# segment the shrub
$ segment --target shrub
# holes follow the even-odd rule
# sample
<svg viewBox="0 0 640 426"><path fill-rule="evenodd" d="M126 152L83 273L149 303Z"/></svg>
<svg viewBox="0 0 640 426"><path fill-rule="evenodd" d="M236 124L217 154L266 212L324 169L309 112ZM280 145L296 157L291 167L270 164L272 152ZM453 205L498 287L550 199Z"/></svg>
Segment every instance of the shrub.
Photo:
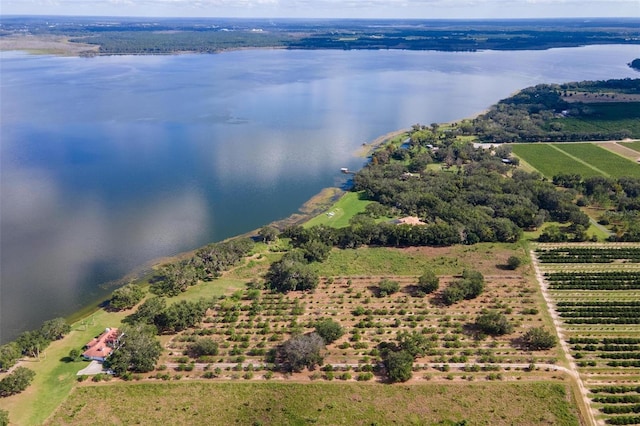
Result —
<svg viewBox="0 0 640 426"><path fill-rule="evenodd" d="M189 351L192 356L197 358L203 356L214 356L218 354L219 350L218 343L214 341L210 338L202 338L193 343L189 347Z"/></svg>
<svg viewBox="0 0 640 426"><path fill-rule="evenodd" d="M500 335L507 334L513 331L513 325L509 323L509 322L505 315L497 311L492 310L488 311L484 310L482 314L477 317L475 324L482 332L492 335Z"/></svg>
<svg viewBox="0 0 640 426"><path fill-rule="evenodd" d="M419 277L418 284L418 289L425 294L429 294L439 289L439 279L435 273L431 270L426 270L423 275Z"/></svg>
<svg viewBox="0 0 640 426"><path fill-rule="evenodd" d="M386 279L384 279L379 282L378 289L378 297L384 297L391 294L398 292L400 288L399 282Z"/></svg>
<svg viewBox="0 0 640 426"><path fill-rule="evenodd" d="M521 264L521 259L516 256L510 256L507 261L507 268L511 270L514 270L518 268Z"/></svg>
<svg viewBox="0 0 640 426"><path fill-rule="evenodd" d="M315 332L323 339L325 343L329 344L340 338L344 334L344 330L342 326L338 323L330 319L324 319L317 322L315 326Z"/></svg>

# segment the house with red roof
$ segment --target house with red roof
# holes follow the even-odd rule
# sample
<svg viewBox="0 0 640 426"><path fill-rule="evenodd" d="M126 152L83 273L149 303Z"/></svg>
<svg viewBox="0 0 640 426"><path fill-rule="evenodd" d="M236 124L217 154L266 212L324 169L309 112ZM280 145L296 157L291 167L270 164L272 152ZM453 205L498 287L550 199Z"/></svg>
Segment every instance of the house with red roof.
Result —
<svg viewBox="0 0 640 426"><path fill-rule="evenodd" d="M93 339L85 345L85 350L82 355L85 359L104 362L109 355L119 346L119 340L122 335L117 328L112 329L107 327L104 332L97 337Z"/></svg>

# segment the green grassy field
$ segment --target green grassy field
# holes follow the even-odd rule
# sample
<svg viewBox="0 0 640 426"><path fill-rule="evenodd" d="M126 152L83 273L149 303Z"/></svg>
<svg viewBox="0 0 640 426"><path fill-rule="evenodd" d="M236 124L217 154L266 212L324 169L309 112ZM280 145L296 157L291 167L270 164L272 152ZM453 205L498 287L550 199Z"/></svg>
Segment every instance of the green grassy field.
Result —
<svg viewBox="0 0 640 426"><path fill-rule="evenodd" d="M153 425L158 424L223 425L300 425L311 424L334 425L384 425L388 424L421 425L450 424L464 420L473 425L579 425L577 414L572 406L567 385L549 382L442 384L386 386L354 383L217 383L194 382L186 383L130 384L120 383L108 386L84 386L76 389L47 425L123 424Z"/></svg>
<svg viewBox="0 0 640 426"><path fill-rule="evenodd" d="M594 144L586 143L568 143L564 144L518 144L512 145L514 154L521 158L545 176L550 178L559 173L572 173L579 174L584 177L601 176L609 176L614 177L629 176L640 177L640 167L635 163Z"/></svg>
<svg viewBox="0 0 640 426"><path fill-rule="evenodd" d="M617 131L620 129L626 129L630 131L632 136L636 138L640 137L640 102L612 102L608 103L589 103L590 114L579 118L569 117L553 120L562 124L564 131L578 133L587 132Z"/></svg>
<svg viewBox="0 0 640 426"><path fill-rule="evenodd" d="M622 142L621 145L623 145L636 151L640 152L640 141L634 141L632 142Z"/></svg>
<svg viewBox="0 0 640 426"><path fill-rule="evenodd" d="M332 206L330 210L317 216L306 222L304 226L306 228L319 225L323 225L336 228L341 228L349 225L349 220L358 213L364 212L367 205L371 203L371 201L362 199L362 193L358 192L348 192L343 196Z"/></svg>
<svg viewBox="0 0 640 426"><path fill-rule="evenodd" d="M432 269L437 275L446 275L459 274L465 268L480 268L485 261L488 267L494 267L497 259L513 254L513 250L519 250L523 258L525 253L520 244L506 244L482 243L471 246L457 246L437 248L396 249L392 248L376 247L340 250L334 248L326 261L317 265L317 269L320 275L324 276L349 275L422 275L426 269Z"/></svg>
<svg viewBox="0 0 640 426"><path fill-rule="evenodd" d="M558 151L548 144L516 144L512 146L514 154L521 158L545 176L550 178L560 172L579 174L584 177L597 176L601 174L597 171L575 160L563 153Z"/></svg>
<svg viewBox="0 0 640 426"><path fill-rule="evenodd" d="M586 143L578 144L553 144L554 147L558 148L572 156L576 157L613 177L631 176L636 177L640 177L640 166L637 164L623 157L594 144Z"/></svg>

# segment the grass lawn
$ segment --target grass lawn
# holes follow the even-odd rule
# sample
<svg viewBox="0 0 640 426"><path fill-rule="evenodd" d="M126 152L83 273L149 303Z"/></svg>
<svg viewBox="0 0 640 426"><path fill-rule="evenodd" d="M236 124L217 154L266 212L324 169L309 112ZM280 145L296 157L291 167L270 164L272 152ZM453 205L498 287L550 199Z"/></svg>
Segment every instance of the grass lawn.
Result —
<svg viewBox="0 0 640 426"><path fill-rule="evenodd" d="M569 144L553 144L553 146L591 165L609 175L613 177L620 177L625 176L636 177L640 177L640 166L632 161L594 144L588 143L582 143L576 144L573 143Z"/></svg>
<svg viewBox="0 0 640 426"><path fill-rule="evenodd" d="M414 424L426 425L449 421L458 422L464 420L473 425L579 425L576 411L571 402L570 389L566 384L545 382L511 383L502 382L458 384L390 385L350 383L217 383L194 382L190 383L120 384L101 386L82 386L76 389L48 424L83 425L96 423L96 419L109 419L108 424L176 424L209 425L251 424L290 425L317 424L329 425Z"/></svg>
<svg viewBox="0 0 640 426"><path fill-rule="evenodd" d="M304 224L304 227L307 228L319 225L323 225L335 228L341 228L349 225L349 220L358 213L364 212L366 206L372 202L362 198L362 192L347 192L327 211L313 218Z"/></svg>
<svg viewBox="0 0 640 426"><path fill-rule="evenodd" d="M513 153L524 160L525 162L533 167L545 176L551 178L555 175L561 172L579 174L584 177L588 177L602 175L599 172L577 161L560 151L547 144L512 144Z"/></svg>
<svg viewBox="0 0 640 426"><path fill-rule="evenodd" d="M62 362L72 348L81 348L91 339L102 332L105 327L116 327L120 325L120 321L129 312L117 313L108 313L103 310L99 310L83 320L74 324L70 333L62 340L53 342L44 353L40 360L33 360L25 361L22 365L36 372L34 380L30 387L23 393L9 397L0 399L0 408L8 410L12 424L24 426L42 424L67 397L76 382L76 373L89 364L85 362Z"/></svg>

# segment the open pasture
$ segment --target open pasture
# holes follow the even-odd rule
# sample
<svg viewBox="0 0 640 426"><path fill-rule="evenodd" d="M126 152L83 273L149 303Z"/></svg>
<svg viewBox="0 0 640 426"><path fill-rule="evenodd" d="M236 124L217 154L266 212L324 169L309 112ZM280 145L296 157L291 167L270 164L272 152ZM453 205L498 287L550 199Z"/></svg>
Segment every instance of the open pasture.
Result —
<svg viewBox="0 0 640 426"><path fill-rule="evenodd" d="M545 281L554 300L555 308L561 321L570 353L579 369L582 379L590 393L593 408L599 412L598 418L608 424L640 424L640 419L636 410L640 401L640 389L637 385L640 375L640 273L640 244L615 244L599 245L573 244L569 245L541 245L536 254L541 265Z"/></svg>
<svg viewBox="0 0 640 426"><path fill-rule="evenodd" d="M453 425L463 421L475 425L539 425L544 424L566 426L579 424L575 408L571 404L570 390L567 384L543 382L510 383L506 382L385 386L357 383L316 383L196 382L184 383L120 384L108 386L84 386L77 388L47 424L52 425L79 425L96 424L96 419L104 419L104 424L134 424L147 425L170 424L211 425L301 425L305 424L342 425L402 424L407 425Z"/></svg>

